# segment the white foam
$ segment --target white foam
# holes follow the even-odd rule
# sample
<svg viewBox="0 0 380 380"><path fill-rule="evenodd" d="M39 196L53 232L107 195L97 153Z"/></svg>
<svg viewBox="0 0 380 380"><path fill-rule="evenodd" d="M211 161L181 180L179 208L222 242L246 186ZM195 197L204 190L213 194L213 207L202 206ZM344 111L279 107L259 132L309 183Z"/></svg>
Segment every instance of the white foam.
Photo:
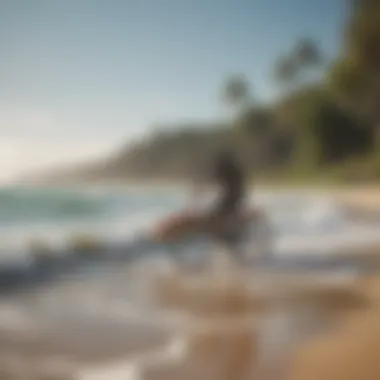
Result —
<svg viewBox="0 0 380 380"><path fill-rule="evenodd" d="M271 201L267 199L266 209L276 232L274 238L274 249L277 254L283 255L294 254L303 255L324 254L329 255L349 249L363 249L374 244L380 243L380 223L367 223L349 220L342 206L328 197L315 196L311 197L289 195L291 196L275 198Z"/></svg>
<svg viewBox="0 0 380 380"><path fill-rule="evenodd" d="M275 244L275 253L283 256L290 255L300 255L304 256L317 254L320 255L330 255L339 253L343 254L345 250L349 249L350 251L354 250L363 251L367 248L375 245L380 244L380 227L376 226L362 226L350 226L339 231L329 234L318 234L299 237L284 237L277 240Z"/></svg>

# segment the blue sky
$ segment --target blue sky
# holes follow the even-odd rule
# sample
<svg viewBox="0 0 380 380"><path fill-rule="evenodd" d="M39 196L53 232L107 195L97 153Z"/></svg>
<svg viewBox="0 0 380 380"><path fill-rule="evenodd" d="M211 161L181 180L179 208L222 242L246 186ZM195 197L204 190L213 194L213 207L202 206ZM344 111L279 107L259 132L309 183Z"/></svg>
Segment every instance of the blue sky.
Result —
<svg viewBox="0 0 380 380"><path fill-rule="evenodd" d="M0 48L2 53L0 63L0 171L7 174L101 155L113 148L153 129L154 125L190 119L199 120L220 117L223 111L218 93L224 78L230 74L243 73L248 76L257 97L267 100L276 93L270 75L274 60L287 50L298 37L307 36L317 40L326 54L333 56L337 52L342 24L345 18L344 0L35 0L0 0Z"/></svg>

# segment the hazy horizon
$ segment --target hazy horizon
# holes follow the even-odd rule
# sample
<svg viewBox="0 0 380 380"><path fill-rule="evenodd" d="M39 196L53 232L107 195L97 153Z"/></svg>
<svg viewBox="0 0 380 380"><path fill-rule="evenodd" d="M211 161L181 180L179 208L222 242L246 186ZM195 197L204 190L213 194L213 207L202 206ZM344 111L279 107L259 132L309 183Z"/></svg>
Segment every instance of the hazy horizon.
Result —
<svg viewBox="0 0 380 380"><path fill-rule="evenodd" d="M255 96L261 99L271 99L277 92L270 78L270 69L277 57L285 52L297 38L305 36L317 40L326 54L333 57L337 52L341 26L345 18L344 1L312 0L307 2L299 0L236 0L201 0L177 2L167 0L89 1L1 0L0 5L0 23L3 29L0 44L4 58L0 63L0 123L2 127L0 138L0 180L37 170L105 156L121 145L150 132L155 125L190 120L207 120L223 117L224 110L219 102L218 93L224 77L236 73L246 74L254 89Z"/></svg>

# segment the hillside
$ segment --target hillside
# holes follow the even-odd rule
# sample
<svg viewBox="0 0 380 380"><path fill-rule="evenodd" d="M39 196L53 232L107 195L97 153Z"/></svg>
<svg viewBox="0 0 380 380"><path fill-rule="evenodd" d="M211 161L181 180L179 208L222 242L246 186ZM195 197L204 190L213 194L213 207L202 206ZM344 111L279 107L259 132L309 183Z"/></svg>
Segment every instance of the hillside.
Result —
<svg viewBox="0 0 380 380"><path fill-rule="evenodd" d="M130 144L118 151L111 157L107 157L103 160L82 165L75 168L56 169L32 177L35 181L50 182L93 181L101 181L114 180L118 181L151 180L160 180L165 179L174 180L187 179L195 176L207 166L215 153L221 148L232 147L249 172L282 166L290 160L290 148L291 138L280 133L272 133L262 138L260 149L255 149L251 135L240 136L231 129L223 125L204 124L190 125L180 125L169 125L160 133L152 136L148 139Z"/></svg>

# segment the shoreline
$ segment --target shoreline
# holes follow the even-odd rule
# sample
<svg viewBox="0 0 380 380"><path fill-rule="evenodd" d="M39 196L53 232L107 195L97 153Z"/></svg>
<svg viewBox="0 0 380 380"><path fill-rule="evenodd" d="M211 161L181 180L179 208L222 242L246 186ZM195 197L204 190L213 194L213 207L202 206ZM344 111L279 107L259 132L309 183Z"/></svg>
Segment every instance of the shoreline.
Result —
<svg viewBox="0 0 380 380"><path fill-rule="evenodd" d="M74 351L68 352L56 351L56 347L59 347L59 334L63 337L60 330L58 335L50 335L51 343L44 341L44 334L17 334L13 335L0 330L0 340L7 343L0 352L0 375L4 374L4 368L9 369L12 363L17 362L19 367L24 367L24 371L40 373L47 367L57 363L53 370L59 373L59 366L68 368L74 373L94 375L98 379L110 379L113 373L118 373L126 378L130 370L131 359L141 352L146 359L142 363L149 363L148 358L151 349L156 352L161 352L168 340L163 339L155 343L147 340L137 348L133 346L133 340L128 342L128 330L126 327L121 335L106 334L109 341L115 335L121 344L116 355L106 352L104 358L98 355L92 356L90 352L96 350L94 343L94 337L89 330L85 329L84 336L90 332L89 341L78 336L75 338L82 341L82 348L90 345L90 349L81 360L78 349L75 345L70 348ZM350 286L330 284L332 291L320 284L315 287L306 280L306 287L302 286L304 278L298 285L290 280L289 295L292 296L292 289L299 289L294 293L295 298L291 297L289 302L309 303L310 296L317 306L321 307L318 314L322 316L327 313L328 318L334 319L333 329L324 328L321 334L313 332L313 321L324 324L323 319L318 322L315 318L309 322L310 330L303 339L300 345L292 346L295 350L295 356L291 360L290 377L285 377L290 380L317 380L322 377L308 377L308 372L304 372L306 363L310 368L321 367L323 371L326 357L326 352L317 349L318 356L315 352L315 344L319 348L320 340L329 347L331 341L349 340L350 347L354 344L352 335L358 334L358 329L362 333L362 326L366 322L361 319L359 314L370 309L365 302L361 302L361 297L368 298L376 302L376 294L373 289L377 282L370 278L357 278ZM251 367L251 354L257 355L256 347L257 343L256 335L251 332L251 320L249 324L250 335L244 325L230 325L232 331L224 328L224 324L218 325L218 320L215 316L208 320L212 323L213 329L201 330L205 333L193 328L194 333L192 354L196 354L193 360L174 362L163 360L161 364L153 362L152 365L142 366L147 369L143 371L154 376L141 379L152 379L161 378L154 375L162 373L180 374L186 369L196 369L195 363L206 365L205 361L199 360L200 356L206 355L212 366L220 367L219 356L228 354L228 357L224 356L224 361L234 360L235 355L231 350L225 353L221 347L240 347L242 358L245 358L242 365ZM231 309L225 310L226 304L224 300L220 305L214 300L216 309L221 306L226 314L227 320L238 322L244 320L234 313L246 310L244 305L254 307L250 300L244 298L248 294L241 292L241 288L235 286L233 281L230 291L225 294L231 302L227 303ZM286 322L282 324L282 333L285 334L280 342L282 350L286 349L287 341L290 337L287 328L293 335L295 345L298 337L305 333L296 329L300 309L291 309ZM347 331L346 320L353 315L360 317L355 322L358 327L355 331ZM335 356L342 357L348 349L339 345L339 351L334 351ZM272 334L269 329L268 344L280 331L275 329ZM361 347L365 350L365 345L362 340L358 340ZM137 336L138 332L131 326L133 335ZM177 380L178 376L164 378ZM200 379L215 379L213 378L200 376ZM307 314L304 314L304 322L308 320ZM107 347L102 345L101 350L107 350ZM353 366L354 362L350 361L348 366ZM372 327L375 322L379 325L372 317ZM19 380L16 376L8 379ZM12 349L5 355L8 347ZM207 293L204 297L209 297L212 295ZM71 378L68 372L65 378ZM37 351L32 347L37 344ZM300 378L300 371L305 377ZM265 293L258 298L265 297ZM328 379L335 379L331 375ZM228 312L233 312L229 317ZM357 380L363 378L351 378ZM230 379L234 378L232 373ZM32 378L40 379L37 376ZM366 339L368 339L368 329ZM336 366L340 366L338 361ZM236 300L235 304L231 301ZM338 377L347 379L347 377Z"/></svg>
<svg viewBox="0 0 380 380"><path fill-rule="evenodd" d="M167 338L153 331L150 339L143 335L138 339L139 330L132 324L117 333L103 330L103 335L107 336L108 346L94 331L86 330L83 336L89 337L80 339L81 345L73 343L80 338L81 334L75 337L66 335L60 329L55 336L43 328L38 334L16 329L8 330L0 327L0 341L2 345L0 352L0 378L17 380L23 376L16 374L25 371L31 378L35 372L35 378L39 379L37 373L46 373L50 365L52 373L63 372L62 379L71 378L69 371L76 372L81 366L101 369L102 365L120 358L122 363L128 363L128 358L147 349L163 347ZM375 307L352 312L345 312L344 316L339 318L336 329L317 336L302 343L297 349L291 363L289 380L334 380L338 379L351 380L367 380L369 377L361 376L371 369L372 379L380 378L380 365L376 354L380 349L380 314L376 307L380 301L380 275L367 275L364 279L360 278L355 285L357 290L365 297L370 297ZM317 196L328 196L340 203L356 218L376 218L380 209L380 186L330 187L267 186L257 184L251 191L270 192L282 192L297 191L308 192ZM340 255L375 261L380 260L380 242L359 250L345 249ZM134 184L122 183L119 187L139 187ZM162 183L160 189L173 188L170 184ZM223 343L230 344L232 337L226 337ZM142 189L153 185L146 184L140 184ZM62 340L66 345L60 346ZM186 188L184 183L181 188ZM177 183L176 188L181 187Z"/></svg>
<svg viewBox="0 0 380 380"><path fill-rule="evenodd" d="M344 207L350 216L356 217L367 220L380 219L380 185L362 185L340 186L328 184L308 185L270 184L262 182L249 185L248 190L249 195L253 197L256 192L260 194L270 193L281 194L293 192L299 192L310 195L314 197L327 197L338 203ZM146 180L136 181L117 180L113 181L81 181L62 183L30 183L16 184L13 186L24 186L34 188L62 189L63 188L75 189L114 190L128 193L130 191L149 192L153 189L159 191L172 191L179 192L183 194L191 194L194 184L189 181L182 181ZM210 186L203 186L205 193L213 192L214 189Z"/></svg>
<svg viewBox="0 0 380 380"><path fill-rule="evenodd" d="M380 184L366 185L339 185L326 183L310 184L273 183L262 181L249 182L248 187L250 192L257 190L262 191L278 192L301 191L321 193L330 193L335 196L339 195L344 197L353 199L366 194L370 196L370 200L376 202L380 207ZM187 189L192 187L194 181L190 180L105 180L83 181L57 181L53 182L35 181L21 181L2 184L3 187L14 186L38 187L47 188L84 187L96 186L94 187L127 188L155 188L159 189L164 188L174 189L179 188ZM210 186L203 186L207 189L213 188Z"/></svg>
<svg viewBox="0 0 380 380"><path fill-rule="evenodd" d="M52 373L63 372L62 378L70 378L70 374L66 370L76 372L82 366L93 369L97 368L101 371L103 364L107 367L107 362L111 363L119 358L121 362L127 364L130 357L143 351L161 347L167 341L162 335L153 333L151 339L135 339L139 332L132 325L129 329L125 328L122 334L111 335L107 332L109 347L105 346L99 351L91 341L96 341L95 330L88 342L85 338L81 348L68 343L69 337L65 337L67 347L62 351L59 335L29 334L27 332L14 330L10 332L0 328L0 340L4 348L0 351L0 378L18 380L17 371L25 371L28 375L46 372L48 367L52 367ZM354 330L347 327L347 318L351 318L352 312L346 312L332 331L305 341L297 349L291 364L289 380L318 380L322 377L326 380L341 378L347 380L362 380L362 377L354 377L359 368L364 374L369 365L375 378L380 378L380 364L375 360L368 362L374 355L369 354L380 348L380 312L368 309L365 316L363 311L355 311ZM287 186L275 190L281 192L296 190L306 191L319 196L330 196L348 209L357 217L374 217L380 208L380 187L322 188L311 187L307 188L291 187ZM380 298L380 277L369 275L357 282L356 289L364 294L368 294L377 303ZM354 251L347 248L340 255L375 261L380 260L380 243ZM271 187L256 185L258 191L274 191ZM111 345L112 336L116 338L116 343ZM225 341L226 345L230 343L229 337ZM325 364L328 360L330 371ZM376 333L371 335L369 328ZM356 356L351 356L354 351Z"/></svg>

